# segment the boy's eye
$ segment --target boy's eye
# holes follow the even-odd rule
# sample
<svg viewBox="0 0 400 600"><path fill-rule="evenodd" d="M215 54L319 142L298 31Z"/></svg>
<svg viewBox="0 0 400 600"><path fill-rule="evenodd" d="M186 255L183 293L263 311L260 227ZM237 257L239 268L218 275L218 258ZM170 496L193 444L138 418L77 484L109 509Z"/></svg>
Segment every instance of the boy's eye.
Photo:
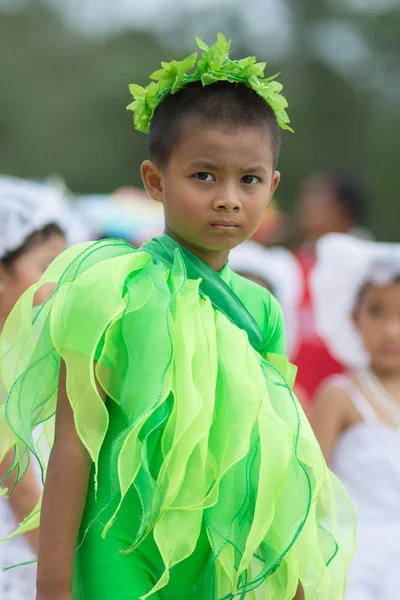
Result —
<svg viewBox="0 0 400 600"><path fill-rule="evenodd" d="M242 178L241 182L247 185L254 185L261 182L260 177L248 175L243 177Z"/></svg>
<svg viewBox="0 0 400 600"><path fill-rule="evenodd" d="M198 172L194 174L193 177L200 180L201 181L215 181L215 179L213 175L209 173L205 172Z"/></svg>

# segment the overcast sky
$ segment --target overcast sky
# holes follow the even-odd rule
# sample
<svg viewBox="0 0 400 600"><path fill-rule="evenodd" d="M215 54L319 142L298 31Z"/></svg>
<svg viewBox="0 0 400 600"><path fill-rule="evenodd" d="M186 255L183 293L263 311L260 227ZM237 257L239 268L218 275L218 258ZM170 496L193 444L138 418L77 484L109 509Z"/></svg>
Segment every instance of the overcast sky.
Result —
<svg viewBox="0 0 400 600"><path fill-rule="evenodd" d="M248 38L249 47L253 46L256 53L260 46L271 59L279 59L291 51L293 16L286 0L214 0L44 0L57 8L64 16L70 24L92 35L111 34L119 30L152 26L161 30L166 29L183 15L187 15L186 21L190 26L190 30L182 32L179 42L189 46L193 43L193 36L197 34L211 44L218 30L230 35L229 26L224 18L224 7L229 8L229 15L234 12L238 15L241 33ZM314 45L316 53L334 67L351 73L360 63L370 60L369 48L365 44L357 27L351 21L333 18L315 25L309 33L310 43ZM400 0L324 0L333 7L344 9L350 13L361 11L375 13L382 12L391 7L400 5ZM0 0L0 9L15 10L22 7L30 0ZM197 22L195 16L200 7L203 17ZM219 10L216 16L214 11L216 6Z"/></svg>
<svg viewBox="0 0 400 600"><path fill-rule="evenodd" d="M256 30L262 26L271 29L278 24L285 26L287 17L287 9L285 0L225 0L45 0L57 7L72 23L89 32L105 32L132 26L152 25L158 27L168 20L183 12L189 13L193 9L200 7L210 9L210 16L214 7L239 6L247 23ZM324 0L334 6L346 7L350 12L357 11L382 12L388 8L399 5L399 0ZM0 8L15 10L30 0L0 0Z"/></svg>

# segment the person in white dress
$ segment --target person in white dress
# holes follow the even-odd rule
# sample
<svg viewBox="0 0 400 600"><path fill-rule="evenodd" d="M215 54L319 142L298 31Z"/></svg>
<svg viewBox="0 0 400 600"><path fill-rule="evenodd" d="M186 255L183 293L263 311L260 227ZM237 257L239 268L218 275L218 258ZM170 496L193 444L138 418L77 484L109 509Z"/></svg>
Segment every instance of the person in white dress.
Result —
<svg viewBox="0 0 400 600"><path fill-rule="evenodd" d="M400 600L400 576L398 572L400 561L400 245L357 240L342 234L331 234L322 239L317 246L317 263L312 276L312 289L316 312L316 327L332 352L349 369L345 374L329 378L319 391L309 417L324 454L336 474L342 481L355 508L358 525L356 555L348 575L346 600Z"/></svg>
<svg viewBox="0 0 400 600"><path fill-rule="evenodd" d="M65 206L58 194L49 186L6 177L0 177L0 333L4 321L18 298L25 290L37 281L51 262L64 250L66 245L65 230ZM38 531L31 531L24 535L10 539L0 545L0 600L34 600L36 593L36 564L31 564L14 569L3 571L4 568L30 561L35 558L38 542ZM0 539L8 536L13 533L17 526L34 508L40 496L40 482L38 473L31 467L9 498L0 497ZM0 431L0 481L4 479L0 493L13 487L14 474L7 475L12 462L14 437L12 431L4 427ZM0 376L0 410L4 410L4 406L7 393ZM50 290L40 287L35 298L37 304L43 302Z"/></svg>

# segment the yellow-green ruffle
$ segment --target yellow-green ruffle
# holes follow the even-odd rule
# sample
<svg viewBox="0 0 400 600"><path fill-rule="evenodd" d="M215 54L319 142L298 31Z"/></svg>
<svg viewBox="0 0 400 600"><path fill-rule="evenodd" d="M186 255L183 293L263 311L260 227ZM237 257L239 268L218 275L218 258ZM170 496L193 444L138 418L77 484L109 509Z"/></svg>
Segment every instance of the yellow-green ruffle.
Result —
<svg viewBox="0 0 400 600"><path fill-rule="evenodd" d="M290 390L294 372L286 358L276 355L261 357L249 344L247 335L211 305L209 298L199 295L199 281L187 279L183 260L178 250L171 270L122 241L110 240L71 248L53 263L39 282L20 299L5 326L1 344L1 370L9 395L5 415L15 439L16 457L14 464L21 478L28 465L31 451L39 458L45 476L46 464L31 433L43 423L47 423L44 438L51 447L60 362L65 361L67 372L67 392L74 412L77 431L97 468L100 450L108 428L108 412L96 388L96 376L110 400L119 403L127 421L126 430L115 440L110 458L112 484L122 500L133 483L139 494L143 510L140 530L129 551L133 551L150 532L154 537L165 566L164 574L145 598L168 584L170 569L194 552L201 528L205 524L212 553L210 564L216 575L212 594L217 600L237 597L291 600L300 579L307 599L340 600L344 597L346 571L354 550L354 514L341 485L326 467L321 451L301 408ZM53 282L57 287L47 302L32 313L33 296L38 286ZM38 509L23 527L38 525ZM113 518L105 525L104 536L112 525ZM4 411L0 415L0 428L4 426Z"/></svg>

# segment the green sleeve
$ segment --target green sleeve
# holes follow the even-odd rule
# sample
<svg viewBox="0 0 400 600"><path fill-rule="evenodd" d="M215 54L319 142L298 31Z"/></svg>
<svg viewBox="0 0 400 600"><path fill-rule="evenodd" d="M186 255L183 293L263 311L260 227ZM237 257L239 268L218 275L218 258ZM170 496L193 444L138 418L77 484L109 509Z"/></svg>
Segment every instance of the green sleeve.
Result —
<svg viewBox="0 0 400 600"><path fill-rule="evenodd" d="M286 349L285 338L284 322L282 308L274 296L270 293L269 297L268 316L267 321L268 325L266 329L266 334L264 346L262 352L263 354L269 352L279 354L285 354Z"/></svg>
<svg viewBox="0 0 400 600"><path fill-rule="evenodd" d="M267 352L278 354L285 354L285 338L283 313L280 305L271 292L255 283L233 272L229 269L225 275L227 277L226 281L233 291L240 299L246 308L253 316L260 328L263 334L264 344L261 352L264 356Z"/></svg>

